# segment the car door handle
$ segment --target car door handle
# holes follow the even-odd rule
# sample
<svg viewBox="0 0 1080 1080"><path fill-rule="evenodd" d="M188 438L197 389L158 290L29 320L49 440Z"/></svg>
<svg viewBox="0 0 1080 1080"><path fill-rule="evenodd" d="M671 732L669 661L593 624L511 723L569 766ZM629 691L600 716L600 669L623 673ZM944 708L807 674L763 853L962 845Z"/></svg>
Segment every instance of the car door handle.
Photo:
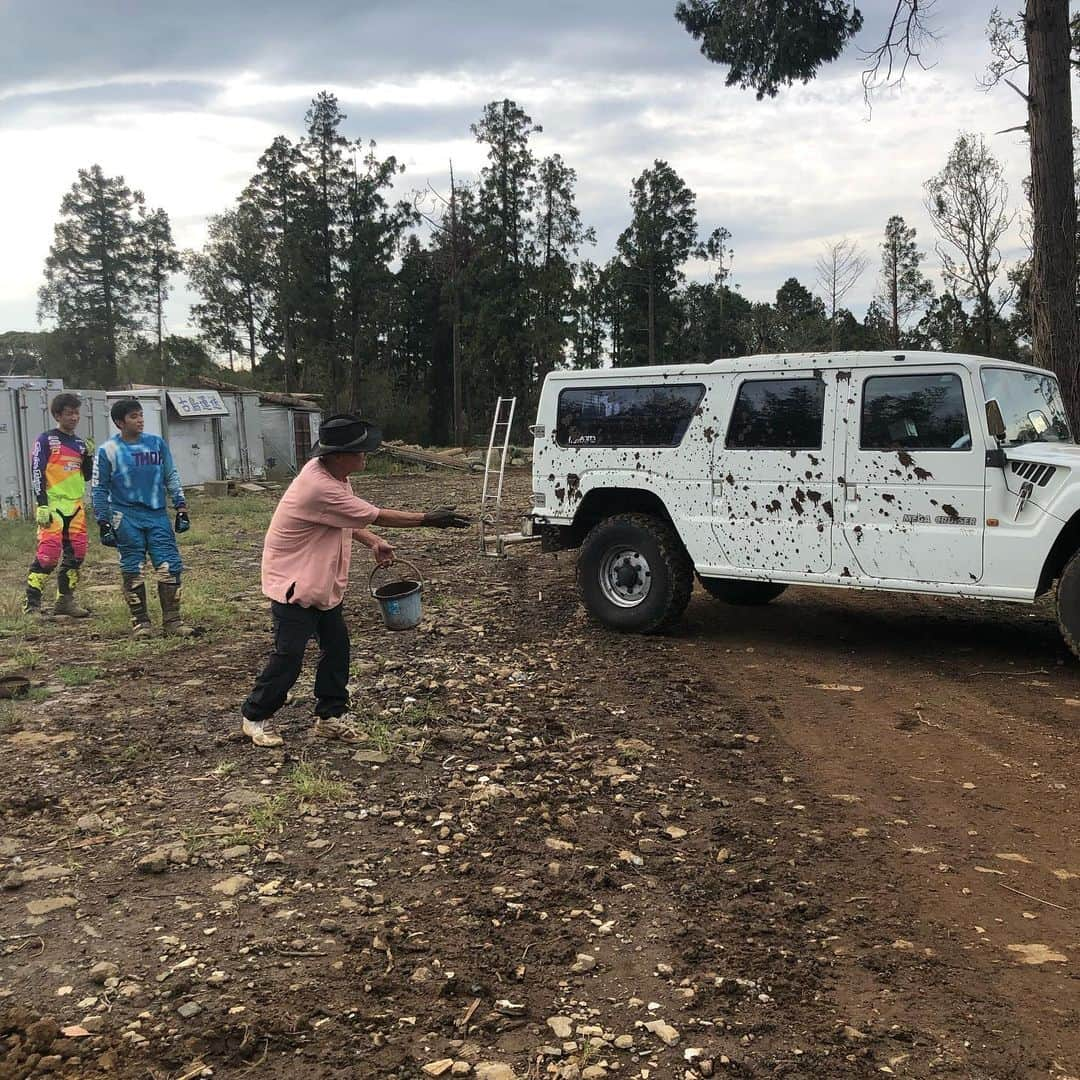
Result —
<svg viewBox="0 0 1080 1080"><path fill-rule="evenodd" d="M855 501L858 499L857 490L857 485L849 483L844 483L844 496L846 501Z"/></svg>

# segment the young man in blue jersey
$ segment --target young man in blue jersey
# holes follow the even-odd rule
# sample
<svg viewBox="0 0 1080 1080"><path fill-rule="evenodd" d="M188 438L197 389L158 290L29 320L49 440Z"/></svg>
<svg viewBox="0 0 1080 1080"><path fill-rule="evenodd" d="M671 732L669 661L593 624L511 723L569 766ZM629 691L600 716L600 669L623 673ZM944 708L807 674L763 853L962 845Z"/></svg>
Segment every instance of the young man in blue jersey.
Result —
<svg viewBox="0 0 1080 1080"><path fill-rule="evenodd" d="M141 404L133 398L114 403L110 414L119 432L97 449L93 470L92 503L103 546L119 548L123 592L130 611L134 634L141 637L152 632L142 568L148 554L155 571L164 632L168 636L189 636L192 631L181 623L180 609L182 561L166 508L167 493L176 512L175 527L179 534L191 526L181 482L167 443L159 436L144 433L144 418Z"/></svg>

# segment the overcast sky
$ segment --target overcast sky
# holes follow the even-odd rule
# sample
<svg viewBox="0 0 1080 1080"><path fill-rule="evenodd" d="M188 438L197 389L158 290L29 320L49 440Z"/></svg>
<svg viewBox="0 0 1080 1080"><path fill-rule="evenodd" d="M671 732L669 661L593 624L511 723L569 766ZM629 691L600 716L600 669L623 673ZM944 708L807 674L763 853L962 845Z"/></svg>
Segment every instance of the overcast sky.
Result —
<svg viewBox="0 0 1080 1080"><path fill-rule="evenodd" d="M932 229L923 207L922 183L941 168L960 129L983 133L1006 169L1012 205L1019 210L1028 154L1020 133L994 134L1024 121L1022 100L1005 87L986 94L977 85L989 59L985 36L991 0L939 0L934 21L941 38L926 51L931 70L912 70L902 91L880 95L869 113L862 100L857 49L809 83L759 103L753 93L724 86L725 69L708 63L673 16L674 0L551 0L542 4L469 0L184 0L0 0L0 329L35 329L36 294L60 202L79 168L98 163L168 211L179 247L200 246L207 216L230 206L274 135L300 136L308 101L322 88L339 95L349 137L372 139L407 165L398 189L447 188L448 161L464 179L476 174L483 155L467 129L488 101L510 96L545 129L533 139L537 155L559 152L579 174L578 200L584 221L595 226L599 242L585 254L603 262L627 222L630 181L658 157L668 161L696 193L700 231L723 225L732 233L735 281L752 299L767 299L792 274L813 288L815 262L826 244L850 236L871 256L871 265L848 299L861 315L875 290L881 234L888 216L898 212L914 225L936 271ZM894 0L869 0L859 4L867 23L857 43L871 47ZM188 298L181 287L170 306L170 330L186 330ZM1004 253L1011 261L1024 251L1019 219Z"/></svg>

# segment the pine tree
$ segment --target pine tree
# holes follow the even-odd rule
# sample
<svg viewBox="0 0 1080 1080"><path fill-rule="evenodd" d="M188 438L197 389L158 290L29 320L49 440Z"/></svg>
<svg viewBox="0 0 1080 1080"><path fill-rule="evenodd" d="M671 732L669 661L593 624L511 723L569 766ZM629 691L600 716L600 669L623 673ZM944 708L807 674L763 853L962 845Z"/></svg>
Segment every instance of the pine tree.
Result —
<svg viewBox="0 0 1080 1080"><path fill-rule="evenodd" d="M39 318L53 318L58 328L79 340L87 368L86 375L101 385L114 385L118 379L118 353L121 342L139 327L144 298L146 255L138 220L145 203L142 193L128 188L122 177L107 177L97 164L78 172L78 179L61 202L60 215L45 266L45 282L39 291Z"/></svg>
<svg viewBox="0 0 1080 1080"><path fill-rule="evenodd" d="M534 156L529 146L530 135L543 131L521 107L509 99L488 103L479 122L470 127L477 141L487 146L488 164L482 169L477 190L482 246L468 273L473 298L463 326L467 333L463 351L470 376L471 413L488 416L496 395L517 395L521 415L527 415L535 388L531 334L534 313L529 292L535 254L530 227L536 193Z"/></svg>
<svg viewBox="0 0 1080 1080"><path fill-rule="evenodd" d="M695 195L667 162L658 159L634 180L631 193L632 218L630 226L618 237L617 248L627 273L625 284L639 314L638 325L631 330L633 362L653 364L663 361L667 334L673 319L673 293L683 279L681 268L694 248L697 233Z"/></svg>
<svg viewBox="0 0 1080 1080"><path fill-rule="evenodd" d="M560 363L568 336L574 296L574 259L583 243L595 243L595 231L583 226L574 199L576 172L557 154L542 160L537 169L534 194L537 261L534 275L536 312L532 321L535 363L534 376L539 382Z"/></svg>
<svg viewBox="0 0 1080 1080"><path fill-rule="evenodd" d="M907 226L902 216L894 215L888 219L881 249L882 257L880 290L875 299L888 320L889 330L886 346L898 349L902 343L902 335L908 318L925 307L933 297L933 285L922 274L920 265L925 257L916 244L916 229Z"/></svg>
<svg viewBox="0 0 1080 1080"><path fill-rule="evenodd" d="M346 347L338 332L338 270L344 225L353 172L347 159L352 147L339 130L346 117L340 110L336 96L323 90L314 98L305 117L307 133L300 150L304 163L303 199L301 203L303 273L298 290L299 310L305 356L313 369L307 372L308 386L323 385L333 394L348 399L345 369Z"/></svg>
<svg viewBox="0 0 1080 1080"><path fill-rule="evenodd" d="M181 260L173 240L170 221L165 210L159 208L142 216L139 226L144 254L144 302L149 309L156 346L157 370L163 386L168 380L168 369L163 345L164 337L164 306L170 291L170 278L182 268Z"/></svg>
<svg viewBox="0 0 1080 1080"><path fill-rule="evenodd" d="M260 215L251 203L241 201L235 209L209 218L208 239L201 253L189 253L186 262L192 286L201 295L201 302L192 307L193 317L208 342L215 348L228 354L232 370L237 351L246 351L249 368L254 371L258 364L257 346L271 301L268 285L271 268L265 246L267 238Z"/></svg>
<svg viewBox="0 0 1080 1080"><path fill-rule="evenodd" d="M302 160L299 149L284 136L277 136L259 159L257 172L251 179L240 200L241 205L256 215L265 236L267 309L262 328L262 342L268 353L280 361L282 380L286 391L300 389L302 375L297 351L299 331L299 296L303 275L301 253L304 224L302 218L304 192L301 171Z"/></svg>
<svg viewBox="0 0 1080 1080"><path fill-rule="evenodd" d="M416 221L416 213L408 203L387 204L384 192L404 169L393 156L379 160L374 141L364 147L358 142L355 146L340 230L341 286L341 326L344 350L350 365L350 406L355 409L360 407L360 389L365 359L370 367L379 363L379 341L384 337L394 282L390 266L407 227Z"/></svg>

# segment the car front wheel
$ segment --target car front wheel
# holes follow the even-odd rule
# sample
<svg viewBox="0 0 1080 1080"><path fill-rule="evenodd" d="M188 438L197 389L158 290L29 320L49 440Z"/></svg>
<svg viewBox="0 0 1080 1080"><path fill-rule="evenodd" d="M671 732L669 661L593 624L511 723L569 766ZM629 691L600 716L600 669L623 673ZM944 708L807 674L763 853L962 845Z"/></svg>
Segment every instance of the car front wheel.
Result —
<svg viewBox="0 0 1080 1080"><path fill-rule="evenodd" d="M1073 554L1063 569L1058 582L1056 601L1057 620L1062 637L1075 656L1080 657L1080 551Z"/></svg>

